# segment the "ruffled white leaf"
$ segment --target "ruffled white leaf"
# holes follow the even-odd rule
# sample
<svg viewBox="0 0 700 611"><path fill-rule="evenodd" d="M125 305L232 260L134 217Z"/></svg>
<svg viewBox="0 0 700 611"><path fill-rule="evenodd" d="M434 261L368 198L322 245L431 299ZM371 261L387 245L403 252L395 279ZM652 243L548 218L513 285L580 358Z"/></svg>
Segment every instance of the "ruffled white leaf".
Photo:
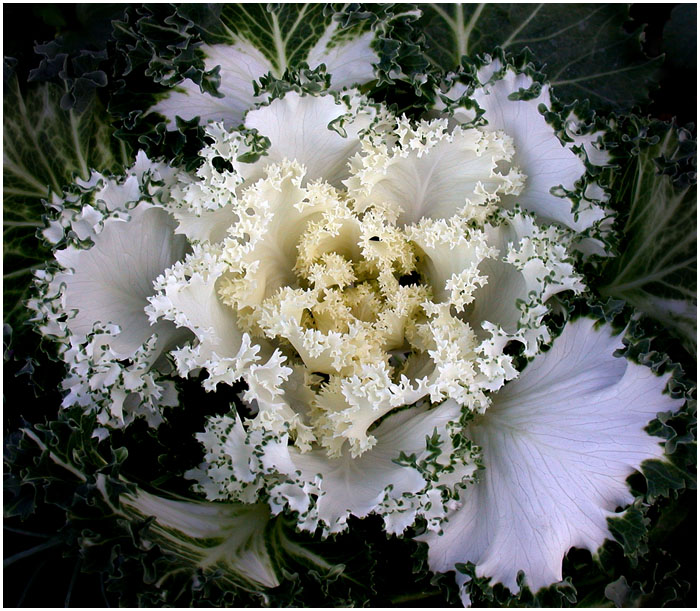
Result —
<svg viewBox="0 0 700 611"><path fill-rule="evenodd" d="M110 347L110 343L119 333L119 327L101 328L97 324L95 331L86 342L72 337L60 349L62 358L67 366L68 372L60 387L66 392L61 404L64 408L76 405L95 412L98 424L119 428L125 427L138 417L142 417L154 428L163 422L162 412L164 407L172 407L178 404L176 387L172 381L162 379L159 357L165 348L157 335L153 335L127 359L121 359ZM178 331L175 338L169 338L174 342L187 339Z"/></svg>
<svg viewBox="0 0 700 611"><path fill-rule="evenodd" d="M261 302L282 287L296 284L294 269L299 238L311 221L318 218L322 209L331 207L338 201L333 192L323 192L328 198L312 196L313 189L305 190L300 187L304 177L304 167L286 160L279 166L270 165L265 168L265 178L252 185L232 207L239 221L230 228L228 239L223 242L223 257L227 264L227 271L243 275L235 280L224 281L220 293L228 304L240 309L259 306Z"/></svg>
<svg viewBox="0 0 700 611"><path fill-rule="evenodd" d="M645 427L658 413L677 410L682 402L662 393L668 377L658 377L648 368L612 355L622 344L619 337L611 336L609 327L595 329L593 320L583 319L567 325L548 353L538 356L517 379L495 395L487 413L473 422L466 434L482 448L485 469L479 482L462 493L462 506L447 518L442 534L429 533L419 538L429 544L430 569L441 572L454 570L456 563L474 562L477 575L490 577L517 592L517 573L524 570L527 584L534 591L562 579L562 558L571 547L583 547L595 553L610 534L606 520L633 500L625 479L646 460L664 456L660 440L645 433Z"/></svg>
<svg viewBox="0 0 700 611"><path fill-rule="evenodd" d="M479 338L484 338L481 322L487 321L497 325L509 334L516 334L521 316L521 311L517 306L518 300L522 300L527 297L527 285L523 276L512 264L496 259L484 259L479 266L480 272L488 279L487 283L475 290L472 304L467 310L465 317Z"/></svg>
<svg viewBox="0 0 700 611"><path fill-rule="evenodd" d="M155 282L159 292L149 299L148 316L154 322L162 318L191 331L196 337L196 341L172 352L178 372L182 377L203 367L209 374L203 385L206 390L213 391L219 383L231 384L243 378L247 381L249 388L244 397L248 401L258 400L262 403L274 402L277 395L282 393L281 386L292 370L282 364L285 359L264 340L252 341L250 335L241 330L236 312L218 299L218 282L225 269L221 251L214 245L196 245L188 257L167 270Z"/></svg>
<svg viewBox="0 0 700 611"><path fill-rule="evenodd" d="M240 349L243 335L237 326L235 314L220 302L216 294L216 275L207 276L193 275L187 282L178 285L172 284L166 287L164 295L172 305L171 318L177 323L190 329L196 334L199 341L199 356L204 362L215 355L221 357L233 357Z"/></svg>
<svg viewBox="0 0 700 611"><path fill-rule="evenodd" d="M155 322L161 318L173 322L179 327L184 327L190 330L196 335L197 340L196 351L189 347L182 348L176 352L176 360L181 375L186 375L192 370L202 366L213 359L224 358L234 358L243 346L243 334L238 327L235 314L231 309L224 306L217 297L216 284L224 266L217 259L219 252L212 247L207 248L195 247L194 251L183 261L166 270L156 281L157 294L150 298L147 310L150 320Z"/></svg>
<svg viewBox="0 0 700 611"><path fill-rule="evenodd" d="M120 358L129 358L152 334L157 333L163 343L167 342L167 337L176 333L173 325L164 322L152 328L144 311L149 296L154 295L153 282L163 271L184 255L186 244L184 237L174 235L174 222L166 212L147 203L142 203L130 211L130 220L108 219L100 233L93 237L94 245L88 249L79 249L72 246L56 252L56 260L69 271L56 276L55 282L64 285L63 300L65 311L76 313L66 322L73 336L85 338L97 323L118 325L121 331L110 342L112 348Z"/></svg>
<svg viewBox="0 0 700 611"><path fill-rule="evenodd" d="M489 246L499 253L499 257L485 260L480 264L479 272L488 280L473 293L473 300L463 316L476 331L481 340L487 332L493 333L495 325L502 340L507 337L524 343L526 356L535 356L541 343L549 340L549 333L542 321L548 310L546 303L553 295L566 291L571 291L577 294L584 290L585 286L573 266L573 259L568 255L574 234L556 226L540 227L532 215L516 211L502 214L494 225L488 224L485 228Z"/></svg>
<svg viewBox="0 0 700 611"><path fill-rule="evenodd" d="M499 195L519 192L524 178L516 168L503 175L497 166L501 162L510 162L514 152L510 138L502 133L487 132L477 129L462 129L458 127L450 131L445 120L438 120L413 127L406 118L398 119L385 142L378 135L372 134L363 142L363 152L352 160L352 178L345 183L354 194L359 211L374 205L385 207L393 211L400 225L414 223L426 217L434 219L449 218L457 214L469 216L476 215L476 210L497 199Z"/></svg>
<svg viewBox="0 0 700 611"><path fill-rule="evenodd" d="M602 165L608 163L609 155L595 146L601 133L588 134L578 133L578 121L572 116L567 124L567 135L575 142L564 146L538 109L542 104L548 109L552 107L549 84L543 85L538 96L528 100L509 100L507 96L531 88L535 81L529 76L508 68L500 79L493 76L503 68L499 60L494 60L479 71L480 84L470 96L484 111L483 115L489 129L504 131L512 137L516 153L511 161L528 177L520 194L502 197L503 204L511 206L516 202L545 221L561 223L577 231L583 231L606 216L605 210L594 202L583 201L574 214L571 200L553 194L552 190L564 189L575 192L579 181L585 176L586 170L583 160L572 150L572 146L581 146L592 163ZM446 94L448 98L457 99L467 91L467 86L458 83ZM475 118L473 111L457 109L454 116L459 121L469 122Z"/></svg>
<svg viewBox="0 0 700 611"><path fill-rule="evenodd" d="M220 242L226 237L228 228L239 218L234 213L232 204L228 204L223 207L213 210L205 210L198 214L186 208L182 208L172 211L172 215L178 222L176 233L184 234L191 242L209 242L216 243Z"/></svg>
<svg viewBox="0 0 700 611"><path fill-rule="evenodd" d="M453 401L448 400L434 409L416 407L389 416L372 432L377 441L371 449L356 458L351 458L347 452L339 458L329 458L325 452L317 450L303 453L291 448L290 459L301 476L300 482L312 482L319 478L318 487L319 496L314 512L314 521L319 519L326 533L342 532L345 528L348 516L364 517L374 512L384 516L388 531L400 534L406 526L412 524L419 513L424 513L428 498L423 498L427 482L423 475L416 468L395 463L402 452L407 456L414 455L418 462L427 457L426 438L437 431L442 441L445 464L449 464L448 428L459 419L460 407ZM473 463L461 464L464 476L468 477L475 468ZM428 495L436 504L442 506L438 496Z"/></svg>
<svg viewBox="0 0 700 611"><path fill-rule="evenodd" d="M214 122L205 126L205 134L210 142L198 152L202 162L195 174L180 171L177 175L177 183L173 185L169 198L162 203L178 222L176 232L186 235L191 242L219 242L226 237L228 228L239 218L234 211L239 186L244 182L243 169L247 169L250 175L250 164L242 164L237 158L247 150L241 135L234 131L227 130L222 122ZM216 166L217 161L225 160L231 165L230 169Z"/></svg>
<svg viewBox="0 0 700 611"><path fill-rule="evenodd" d="M207 450L205 466L187 474L199 481L199 487L211 499L248 499L259 488L261 475L269 480L270 506L275 514L286 506L299 513L299 527L312 531L321 526L325 534L344 531L350 514L361 518L375 512L384 516L387 530L399 534L421 514L430 520L438 520L447 511L439 490L429 485L435 471L447 471L446 478L436 478L436 485L452 487L469 477L476 468L471 455L453 456L452 435L456 435L455 427L460 415L460 407L453 401L447 401L435 408L414 407L389 416L373 431L377 441L372 449L353 459L347 454L333 459L320 449L302 452L286 443L287 435L271 437L255 430L246 435L238 417L212 418L206 432L198 435ZM429 450L426 438L436 433L439 459ZM397 464L402 452L416 459L415 464ZM459 464L459 471L455 474L454 464Z"/></svg>
<svg viewBox="0 0 700 611"><path fill-rule="evenodd" d="M469 229L466 219L456 216L448 220L440 219L436 221L424 217L416 225L407 227L407 234L414 243L420 247L422 261L419 268L425 275L433 291L435 300L441 302L448 301L460 311L472 301L474 291L488 281L487 277L479 274L478 268L486 258L497 256L498 252L487 244L486 233Z"/></svg>
<svg viewBox="0 0 700 611"><path fill-rule="evenodd" d="M140 151L133 166L120 177L108 177L93 171L88 180L80 180L60 197L54 195L50 205L57 212L45 234L51 241L65 245L54 254L61 267L57 272L41 271L36 273L38 296L28 303L40 332L59 341L59 353L69 371L61 386L66 393L62 402L63 407L77 405L96 413L98 424L122 428L138 417L144 417L152 427L161 423L163 407L177 405L177 394L173 383L161 377L171 368L162 357L164 351L187 339L188 334L165 320L151 327L145 308L154 292L153 281L167 267L184 255L186 243L183 237L174 235L174 220L155 203L168 196L174 184L176 171L163 163L151 161Z"/></svg>
<svg viewBox="0 0 700 611"><path fill-rule="evenodd" d="M45 238L54 245L65 240L69 243L81 243L93 239L102 229L104 221L110 218L128 219L128 210L145 198L161 201L169 196L170 190L175 184L177 171L164 163L151 161L143 151L139 151L132 167L125 170L124 176L109 177L93 170L88 180L76 179L76 183L61 195L52 192L49 207L57 213L55 217L48 220L49 227L42 232Z"/></svg>
<svg viewBox="0 0 700 611"><path fill-rule="evenodd" d="M360 149L359 132L368 127L374 115L374 110L355 94L349 105L338 101L331 95L313 96L309 95L303 96L291 90L282 98L275 99L270 104L249 112L245 119L245 128L257 129L259 133L269 138L271 143L265 158L258 163L281 163L284 159L295 160L306 168L306 180L311 181L321 178L336 187L348 176L347 161ZM337 131L342 117L348 117L342 124L343 135ZM331 128L332 122L337 128Z"/></svg>

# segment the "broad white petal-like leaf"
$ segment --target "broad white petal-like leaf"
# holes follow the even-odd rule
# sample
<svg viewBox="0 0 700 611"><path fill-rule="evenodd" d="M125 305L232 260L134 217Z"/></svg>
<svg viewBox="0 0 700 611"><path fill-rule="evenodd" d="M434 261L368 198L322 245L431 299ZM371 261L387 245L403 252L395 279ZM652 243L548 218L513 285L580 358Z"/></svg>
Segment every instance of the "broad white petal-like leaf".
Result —
<svg viewBox="0 0 700 611"><path fill-rule="evenodd" d="M647 434L644 429L657 413L677 410L682 402L662 393L668 378L657 376L648 368L612 355L623 344L607 327L596 329L593 320L584 319L568 324L548 352L537 357L515 381L493 396L493 402L485 415L476 418L466 434L483 449L484 471L480 481L462 494L462 506L449 517L441 535L429 533L419 538L429 544L429 562L432 570L443 572L454 570L456 563L475 563L477 576L487 576L516 592L518 571L523 571L532 592L562 579L562 558L571 547L583 547L595 553L605 539L611 536L606 520L633 500L625 479L646 460L664 456L660 440Z"/></svg>
<svg viewBox="0 0 700 611"><path fill-rule="evenodd" d="M481 130L456 128L450 132L446 121L438 120L421 124L415 129L404 119L397 120L397 126L387 142L372 146L365 142L362 155L352 160L353 177L347 183L349 189L359 191L355 196L358 208L362 210L372 205L382 205L396 212L399 225L415 223L424 218L449 218L459 213L466 214L467 208L477 208L505 193L517 193L522 185L522 176L516 169L504 175L498 169L499 162L511 163L513 152L512 141L502 134Z"/></svg>
<svg viewBox="0 0 700 611"><path fill-rule="evenodd" d="M373 64L378 63L378 57L371 47L371 43L374 39L374 34L368 31L349 38L336 37L342 34L337 26L336 22L332 22L309 53L306 61L312 69L323 63L326 67L327 72L331 77L332 89L339 90L366 83L374 79Z"/></svg>
<svg viewBox="0 0 700 611"><path fill-rule="evenodd" d="M342 530L348 516L365 517L379 506L386 495L399 500L403 495L418 493L427 483L416 469L394 463L402 451L406 455L415 454L419 457L426 453L426 437L432 434L435 429L442 430L446 424L459 418L460 407L453 401L449 399L435 409L427 410L416 408L387 417L373 432L377 442L372 449L353 459L348 451L338 458L329 458L325 450L314 450L305 454L291 448L290 453L295 468L301 471L303 480L312 481L317 474L321 475L320 489L323 493L318 500L318 517L329 526L331 532Z"/></svg>
<svg viewBox="0 0 700 611"><path fill-rule="evenodd" d="M535 213L546 222L556 221L581 232L605 216L603 209L593 208L579 211L577 217L572 211L572 203L568 199L551 194L551 190L562 187L568 191L575 191L576 183L584 177L586 170L584 163L572 149L562 143L539 110L540 105L551 107L549 88L546 84L537 97L529 100L510 100L509 96L522 89L527 90L534 84L531 77L508 70L503 78L475 89L472 97L484 111L489 129L503 130L513 138L515 149L513 162L527 177L523 191L517 195L503 198L503 203L507 205L517 202L524 208ZM497 60L485 68L488 72L501 67Z"/></svg>
<svg viewBox="0 0 700 611"><path fill-rule="evenodd" d="M350 109L345 103L337 102L332 95L314 96L302 96L295 92L289 92L284 98L273 100L270 105L251 111L246 115L245 126L251 128L270 139L271 145L265 157L255 164L281 163L284 159L295 160L307 168L305 180L312 181L321 178L335 186L340 186L340 182L348 176L347 161L360 149L359 132L368 126L372 116L372 111L358 108L359 100L354 100ZM349 118L343 125L344 136L329 126L345 115Z"/></svg>
<svg viewBox="0 0 700 611"><path fill-rule="evenodd" d="M166 269L184 255L186 244L184 237L174 235L175 222L164 210L142 202L130 212L131 220L108 219L101 232L94 237L94 246L88 249L78 249L72 246L56 252L56 258L62 266L73 271L61 274L59 281L65 283L64 306L67 312L75 311L75 316L68 319L68 327L74 335L83 337L91 332L95 323L119 325L121 331L111 342L113 351L127 359L154 333L158 333L161 342L165 336L177 332L172 324L163 322L151 327L144 309L148 304L148 298L154 294L153 281Z"/></svg>

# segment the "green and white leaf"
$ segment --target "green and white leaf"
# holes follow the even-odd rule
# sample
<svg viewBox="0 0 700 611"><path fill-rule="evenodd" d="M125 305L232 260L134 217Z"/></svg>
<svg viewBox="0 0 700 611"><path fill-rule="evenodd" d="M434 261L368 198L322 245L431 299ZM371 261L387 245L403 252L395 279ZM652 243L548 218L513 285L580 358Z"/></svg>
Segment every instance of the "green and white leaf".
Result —
<svg viewBox="0 0 700 611"><path fill-rule="evenodd" d="M177 129L177 117L187 120L199 117L200 125L211 120L223 120L228 127L240 125L246 111L263 100L256 96L253 83L269 73L276 78L284 77L285 71L307 64L313 69L324 63L334 91L372 81L376 78L374 65L379 63L379 57L372 48L375 36L371 26L372 20L351 19L341 24L342 15L319 4L284 4L277 6L257 4L228 4L224 5L195 5L179 7L179 14L193 22L205 43L200 48L204 55L207 74L219 71L220 83L215 95L204 91L190 79L185 79L150 109L165 116L170 130Z"/></svg>
<svg viewBox="0 0 700 611"><path fill-rule="evenodd" d="M628 6L621 4L487 4L440 4L420 5L424 15L421 20L425 34L428 57L437 68L443 70L457 70L464 55L472 59L475 54L490 53L497 45L507 52L518 53L527 48L533 53L538 66L542 66L557 96L566 103L576 100L589 100L593 107L604 110L628 110L646 99L649 85L653 82L661 59L648 59L641 50L641 31L627 33L622 26L628 18Z"/></svg>
<svg viewBox="0 0 700 611"><path fill-rule="evenodd" d="M267 506L259 504L244 504L212 503L171 499L159 496L137 488L135 493L121 495L122 511L130 518L153 518L149 532L152 541L159 544L168 552L175 553L184 564L190 563L204 570L220 570L223 576L231 585L258 589L275 587L280 583L266 548L264 534L271 515Z"/></svg>
<svg viewBox="0 0 700 611"><path fill-rule="evenodd" d="M104 110L96 97L81 114L60 109L60 101L65 91L61 86L53 83L34 84L25 92L21 91L17 77L13 75L6 80L4 89L3 208L4 309L6 322L15 325L27 318L23 306L32 278L31 272L50 257L50 253L36 237L37 229L44 227L42 219L45 209L42 200L48 199L50 193L59 193L77 177L89 179L91 167L105 171L115 171L123 167L127 156L124 145L114 140Z"/></svg>
<svg viewBox="0 0 700 611"><path fill-rule="evenodd" d="M688 138L687 132L669 127L656 144L640 150L623 173L618 176L617 186L613 185L612 191L629 209L620 240L620 256L610 261L604 271L604 281L599 290L602 295L623 299L636 308L661 322L678 337L692 354L696 354L697 264L697 196L695 184L686 183L660 171L660 163L671 169L681 147Z"/></svg>
<svg viewBox="0 0 700 611"><path fill-rule="evenodd" d="M359 23L347 29L336 28L335 12L326 10L326 5L319 3L266 5L256 3L250 4L231 3L220 5L193 5L181 7L181 13L201 25L202 35L208 44L221 44L234 45L244 40L262 53L269 61L276 76L280 77L287 68L298 66L302 62L307 61L314 46L323 41L327 50L344 45L366 33L369 22Z"/></svg>

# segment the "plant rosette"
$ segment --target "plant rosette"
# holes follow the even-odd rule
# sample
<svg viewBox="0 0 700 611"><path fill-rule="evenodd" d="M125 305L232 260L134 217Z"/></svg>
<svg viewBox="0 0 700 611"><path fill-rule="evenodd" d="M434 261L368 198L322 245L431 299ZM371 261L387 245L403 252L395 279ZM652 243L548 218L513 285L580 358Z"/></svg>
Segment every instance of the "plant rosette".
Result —
<svg viewBox="0 0 700 611"><path fill-rule="evenodd" d="M572 546L596 552L611 533L608 520L634 500L625 480L647 460L664 459L663 441L644 430L658 415L677 411L684 402L665 391L670 376L621 357L622 335L588 317L568 320L557 337L549 323L552 312L562 313L560 298L587 294L577 262L593 255L606 256L612 229L606 187L595 179L610 160L600 131L554 103L545 81L501 58L489 58L441 90L425 119L413 121L350 87L356 75L332 75L321 88L300 78L282 87L256 87L244 112L222 61L222 96L210 112L203 112L204 95L191 87L159 102L153 112L189 118L193 108L179 108L196 98L207 140L193 173L140 153L124 175L93 174L49 202L53 211L43 235L53 246L55 260L37 274L38 296L30 301L37 330L57 342L66 368L64 407L78 406L96 415L99 440L143 417L156 428L178 404L177 378L199 376L207 392L242 381L246 389L230 413L214 416L198 435L205 461L187 471L196 492L227 509L160 500L146 492L125 496L123 511L152 516L165 534L177 528L188 538L211 537L222 511L222 532L238 533L215 560L237 579L263 589L281 583L260 541L238 555L244 532L257 533L266 520L264 508L293 517L298 528L324 537L347 530L349 516L381 515L387 534L415 536L427 545L431 571L454 571L466 605L470 577L457 567L472 563L475 573L518 593L524 582L533 592L562 580L562 558ZM194 554L195 562L211 567L213 558ZM370 61L353 46L358 63Z"/></svg>

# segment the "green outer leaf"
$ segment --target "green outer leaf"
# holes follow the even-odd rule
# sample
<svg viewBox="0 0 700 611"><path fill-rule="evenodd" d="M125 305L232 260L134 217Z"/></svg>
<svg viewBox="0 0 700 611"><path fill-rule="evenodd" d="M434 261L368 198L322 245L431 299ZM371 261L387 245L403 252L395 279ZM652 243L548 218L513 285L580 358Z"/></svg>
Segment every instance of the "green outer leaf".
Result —
<svg viewBox="0 0 700 611"><path fill-rule="evenodd" d="M611 533L614 537L622 546L625 554L633 557L639 554L644 555L647 551L645 540L649 523L649 519L645 518L644 511L641 506L641 501L638 501L631 506L619 517L609 518L608 523Z"/></svg>
<svg viewBox="0 0 700 611"><path fill-rule="evenodd" d="M136 74L142 71L155 82L169 88L175 86L184 78L189 78L207 92L215 96L219 82L218 69L205 72L204 55L199 48L202 42L196 33L193 22L180 14L177 7L167 4L150 5L130 6L123 12L122 19L113 21L113 34L116 50L114 66L114 73L119 77ZM125 111L127 115L139 108L140 92L134 100L136 89L125 103ZM122 81L117 83L118 89L127 84ZM113 100L110 100L110 111L112 111Z"/></svg>
<svg viewBox="0 0 700 611"><path fill-rule="evenodd" d="M688 174L672 177L684 145L691 144L687 132L659 123L653 124L649 130L637 122L633 122L631 129L641 134L649 133L656 143L644 145L638 150L633 150L631 161L611 187L618 208L629 211L621 231L621 255L608 262L604 272L604 280L599 290L602 295L623 299L636 308L660 321L681 340L692 355L696 354L697 254L697 240L696 217L697 206L696 185L688 183ZM652 132L662 130L660 137Z"/></svg>
<svg viewBox="0 0 700 611"><path fill-rule="evenodd" d="M428 57L435 66L444 71L457 70L463 57L492 52L496 46L515 54L529 47L539 65L543 66L558 98L567 103L577 100L590 100L592 107L603 110L627 110L647 99L648 87L654 80L662 58L649 59L641 52L642 31L627 33L622 27L628 17L628 6L620 4L481 4L421 5Z"/></svg>
<svg viewBox="0 0 700 611"><path fill-rule="evenodd" d="M15 326L26 319L23 303L28 294L33 271L50 257L50 253L36 237L37 230L44 226L42 216L46 210L42 201L49 198L50 193L59 193L77 177L88 179L91 167L104 171L118 171L126 161L126 146L112 138L111 127L98 100L95 96L82 113L61 110L60 101L66 90L53 82L30 85L25 93L21 91L17 77L11 73L5 80L4 98L3 205L4 304L5 321Z"/></svg>
<svg viewBox="0 0 700 611"><path fill-rule="evenodd" d="M630 587L624 575L623 574L620 578L606 586L604 592L606 598L614 602L616 607L622 607L639 606L639 598L641 598L641 592L636 588Z"/></svg>

